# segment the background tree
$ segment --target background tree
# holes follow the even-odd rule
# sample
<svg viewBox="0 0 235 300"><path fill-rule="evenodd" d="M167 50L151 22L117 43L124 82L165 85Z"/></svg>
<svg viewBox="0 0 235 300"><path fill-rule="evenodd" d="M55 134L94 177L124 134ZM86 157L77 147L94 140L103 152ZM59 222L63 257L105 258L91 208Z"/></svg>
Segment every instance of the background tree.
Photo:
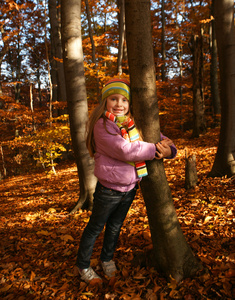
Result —
<svg viewBox="0 0 235 300"><path fill-rule="evenodd" d="M162 60L161 71L161 75L162 81L165 81L166 79L165 68L166 62L166 54L165 37L165 0L161 0L161 21L162 25L161 38L161 54Z"/></svg>
<svg viewBox="0 0 235 300"><path fill-rule="evenodd" d="M53 101L66 101L66 92L64 75L64 71L62 57L61 35L60 28L60 5L58 9L58 0L49 0L48 4L49 8L50 31L51 53L50 64L51 62L51 74L53 89ZM59 113L60 115L60 110Z"/></svg>
<svg viewBox="0 0 235 300"><path fill-rule="evenodd" d="M2 80L1 75L2 65L3 59L6 54L9 50L9 41L10 37L9 36L9 32L6 32L5 28L4 27L6 26L4 26L7 19L10 18L11 13L6 3L1 2L0 7L2 15L2 22L0 26L1 42L2 45L0 49L0 97L2 94Z"/></svg>
<svg viewBox="0 0 235 300"><path fill-rule="evenodd" d="M147 164L149 175L141 180L141 187L147 210L153 244L154 265L168 277L172 276L177 281L194 274L198 270L199 265L186 241L179 224L173 203L170 189L166 179L163 162L155 160ZM150 0L125 0L128 56L129 63L134 117L138 128L140 128L143 134L144 140L155 143L160 140L160 134L158 110L156 92L155 74L152 42L152 38L150 14Z"/></svg>
<svg viewBox="0 0 235 300"><path fill-rule="evenodd" d="M94 71L94 74L96 74L96 78L97 94L99 94L99 79L97 67L96 56L96 51L95 42L93 36L92 22L91 18L90 7L88 0L85 0L85 2L87 18L89 32L89 36L92 50L92 64L91 64Z"/></svg>
<svg viewBox="0 0 235 300"><path fill-rule="evenodd" d="M182 123L183 116L182 115L183 94L183 89L182 85L183 79L183 66L182 62L183 58L183 49L182 36L180 28L180 25L178 20L181 16L181 14L183 15L184 17L184 6L183 4L182 12L183 13L180 13L179 7L177 4L175 8L175 13L176 17L175 20L176 31L177 49L177 56L179 72L179 81L180 79L179 88L180 105L181 109L180 117L181 121L180 127L181 129L183 128Z"/></svg>
<svg viewBox="0 0 235 300"><path fill-rule="evenodd" d="M216 124L217 124L219 120L218 116L221 113L220 106L219 88L218 83L218 60L217 45L215 28L214 9L214 5L215 1L213 0L211 2L211 13L210 34L210 42L211 62L210 72L211 88L211 98L215 123Z"/></svg>
<svg viewBox="0 0 235 300"><path fill-rule="evenodd" d="M199 137L200 134L205 132L206 125L205 124L205 117L204 112L205 108L204 99L204 83L203 85L204 76L203 67L204 69L203 58L203 40L202 29L199 35L193 35L191 39L191 47L193 55L193 128L192 137Z"/></svg>
<svg viewBox="0 0 235 300"><path fill-rule="evenodd" d="M43 104L42 90L45 85L45 78L48 85L48 76L47 55L46 51L49 47L49 35L47 38L47 14L45 17L45 9L42 4L36 6L32 6L28 13L28 18L32 19L31 20L31 24L28 28L27 41L27 62L30 67L28 71L28 80L37 90L37 95L35 95L35 99L38 103L42 108ZM49 67L51 77L53 72ZM45 37L47 41L45 47Z"/></svg>
<svg viewBox="0 0 235 300"><path fill-rule="evenodd" d="M95 43L93 38L93 34L91 18L90 9L88 0L85 0L86 8L87 19L89 32L89 35L92 48L92 62L95 66L96 68L96 52Z"/></svg>
<svg viewBox="0 0 235 300"><path fill-rule="evenodd" d="M68 107L70 122L70 126L73 148L78 170L80 193L80 198L74 210L87 205L91 210L93 198L93 194L96 183L96 179L94 175L94 161L91 159L85 143L85 136L86 126L88 119L88 107L84 73L83 56L81 30L81 0L61 0L62 24L62 40L64 65L66 88Z"/></svg>
<svg viewBox="0 0 235 300"><path fill-rule="evenodd" d="M119 36L118 53L117 68L117 72L118 74L122 74L122 62L124 55L125 43L124 45L125 39L125 5L124 1L126 0L117 0L117 4L119 11L118 10L119 32Z"/></svg>
<svg viewBox="0 0 235 300"><path fill-rule="evenodd" d="M216 34L218 49L219 60L220 78L220 88L221 110L221 126L219 143L214 163L209 176L218 176L220 177L226 175L230 177L235 174L235 117L235 92L234 88L235 84L235 40L234 17L234 0L216 0L214 4L215 14L215 20Z"/></svg>

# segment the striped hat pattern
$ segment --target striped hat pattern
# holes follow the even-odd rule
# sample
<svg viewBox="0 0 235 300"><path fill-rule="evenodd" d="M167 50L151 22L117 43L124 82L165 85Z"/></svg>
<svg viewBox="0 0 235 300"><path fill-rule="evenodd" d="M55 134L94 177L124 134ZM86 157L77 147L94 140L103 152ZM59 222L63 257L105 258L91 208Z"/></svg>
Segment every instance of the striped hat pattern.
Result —
<svg viewBox="0 0 235 300"><path fill-rule="evenodd" d="M127 98L130 103L131 98L130 95L130 82L126 79L113 78L106 83L102 90L102 100L113 94L120 94Z"/></svg>

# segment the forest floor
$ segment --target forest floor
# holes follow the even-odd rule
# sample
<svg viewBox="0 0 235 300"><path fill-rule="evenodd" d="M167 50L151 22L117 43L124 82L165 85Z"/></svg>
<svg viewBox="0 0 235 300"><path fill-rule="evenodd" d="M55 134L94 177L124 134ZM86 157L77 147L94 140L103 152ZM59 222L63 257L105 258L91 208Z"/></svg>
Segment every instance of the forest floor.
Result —
<svg viewBox="0 0 235 300"><path fill-rule="evenodd" d="M129 300L183 299L187 300L200 299L235 299L235 264L234 219L235 178L211 178L207 177L213 163L218 139L218 129L210 129L206 134L197 139L189 140L187 134L183 135L180 139L173 139L178 149L177 159L164 161L167 178L171 189L174 202L180 224L186 238L195 255L208 271L201 275L190 279L186 279L177 285L173 279L170 283L152 268L132 267L132 261L136 252L151 249L151 239L145 206L140 190L138 193L123 225L114 259L117 263L118 271L115 284L110 286L104 277L103 287L89 286L80 280L75 264L77 251L81 235L89 219L90 212L80 210L70 216L69 211L74 207L79 195L79 186L75 162L63 162L56 167L57 175L50 175L43 172L29 170L24 173L4 179L0 181L0 240L0 298L5 300L44 299L117 299ZM191 154L195 152L197 161L198 183L195 188L188 190L184 189L185 175L185 150L186 146ZM95 245L91 263L99 275L103 277L98 256L102 247L102 233Z"/></svg>

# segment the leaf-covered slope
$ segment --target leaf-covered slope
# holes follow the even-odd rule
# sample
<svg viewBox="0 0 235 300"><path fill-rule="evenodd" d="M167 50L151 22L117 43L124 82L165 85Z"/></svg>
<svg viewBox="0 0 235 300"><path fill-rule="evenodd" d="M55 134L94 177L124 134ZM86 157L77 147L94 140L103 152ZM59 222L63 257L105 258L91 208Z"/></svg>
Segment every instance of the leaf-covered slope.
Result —
<svg viewBox="0 0 235 300"><path fill-rule="evenodd" d="M57 176L50 176L43 173L34 173L22 176L16 176L0 181L1 216L0 245L0 294L2 299L144 299L232 299L234 295L235 254L234 249L234 208L235 182L234 178L207 178L216 151L215 144L218 139L218 130L211 130L207 135L189 142L183 137L175 141L179 151L176 159L165 162L166 171L181 226L190 246L208 270L204 275L191 279L187 279L177 286L172 278L172 283L168 283L155 270L148 268L133 267L131 263L136 252L144 251L151 248L151 239L145 207L140 191L134 201L123 226L115 255L115 260L119 269L115 285L111 288L105 278L103 288L89 287L80 280L75 265L77 250L82 232L89 218L90 212L80 211L72 215L67 214L78 199L79 190L76 167L73 163L59 164ZM184 190L184 157L185 147L196 154L199 181L196 188L188 191ZM91 263L96 269L103 278L99 260L103 234L100 235L95 245Z"/></svg>

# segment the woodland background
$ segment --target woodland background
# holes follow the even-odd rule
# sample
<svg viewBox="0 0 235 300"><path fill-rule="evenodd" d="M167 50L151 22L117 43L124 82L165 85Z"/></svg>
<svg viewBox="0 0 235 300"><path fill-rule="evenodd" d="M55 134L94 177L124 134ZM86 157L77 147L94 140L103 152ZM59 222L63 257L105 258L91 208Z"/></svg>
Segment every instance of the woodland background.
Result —
<svg viewBox="0 0 235 300"><path fill-rule="evenodd" d="M151 248L151 240L147 216L141 192L137 195L123 227L116 255L119 270L116 284L110 288L106 281L103 289L88 286L80 281L74 264L80 237L91 212L81 209L74 214L69 214L78 199L79 186L71 143L64 84L61 80L62 55L55 44L57 40L54 35L58 30L60 23L53 23L53 16L60 18L60 6L58 1L1 1L1 46L0 133L0 157L1 232L0 295L4 299L232 299L234 295L234 191L234 177L208 178L213 162L218 144L220 125L220 110L212 100L211 83L211 67L212 49L211 38L212 22L210 1L151 1L152 27L155 58L157 93L160 116L161 131L174 140L179 151L176 160L164 162L167 176L180 224L190 246L208 271L204 274L184 281L178 285L173 281L168 283L154 269L131 265L136 253ZM112 76L118 73L122 76L128 76L128 66L124 42L122 59L120 64L118 12L116 1L82 1L82 30L85 74L89 111L98 103L101 89L108 76ZM193 42L198 35L202 42L199 48L202 53L201 70L203 76L200 83L203 91L203 121L202 132L195 134L193 122ZM190 190L185 189L185 149L197 157L198 185ZM96 266L103 236L98 239L92 265Z"/></svg>

